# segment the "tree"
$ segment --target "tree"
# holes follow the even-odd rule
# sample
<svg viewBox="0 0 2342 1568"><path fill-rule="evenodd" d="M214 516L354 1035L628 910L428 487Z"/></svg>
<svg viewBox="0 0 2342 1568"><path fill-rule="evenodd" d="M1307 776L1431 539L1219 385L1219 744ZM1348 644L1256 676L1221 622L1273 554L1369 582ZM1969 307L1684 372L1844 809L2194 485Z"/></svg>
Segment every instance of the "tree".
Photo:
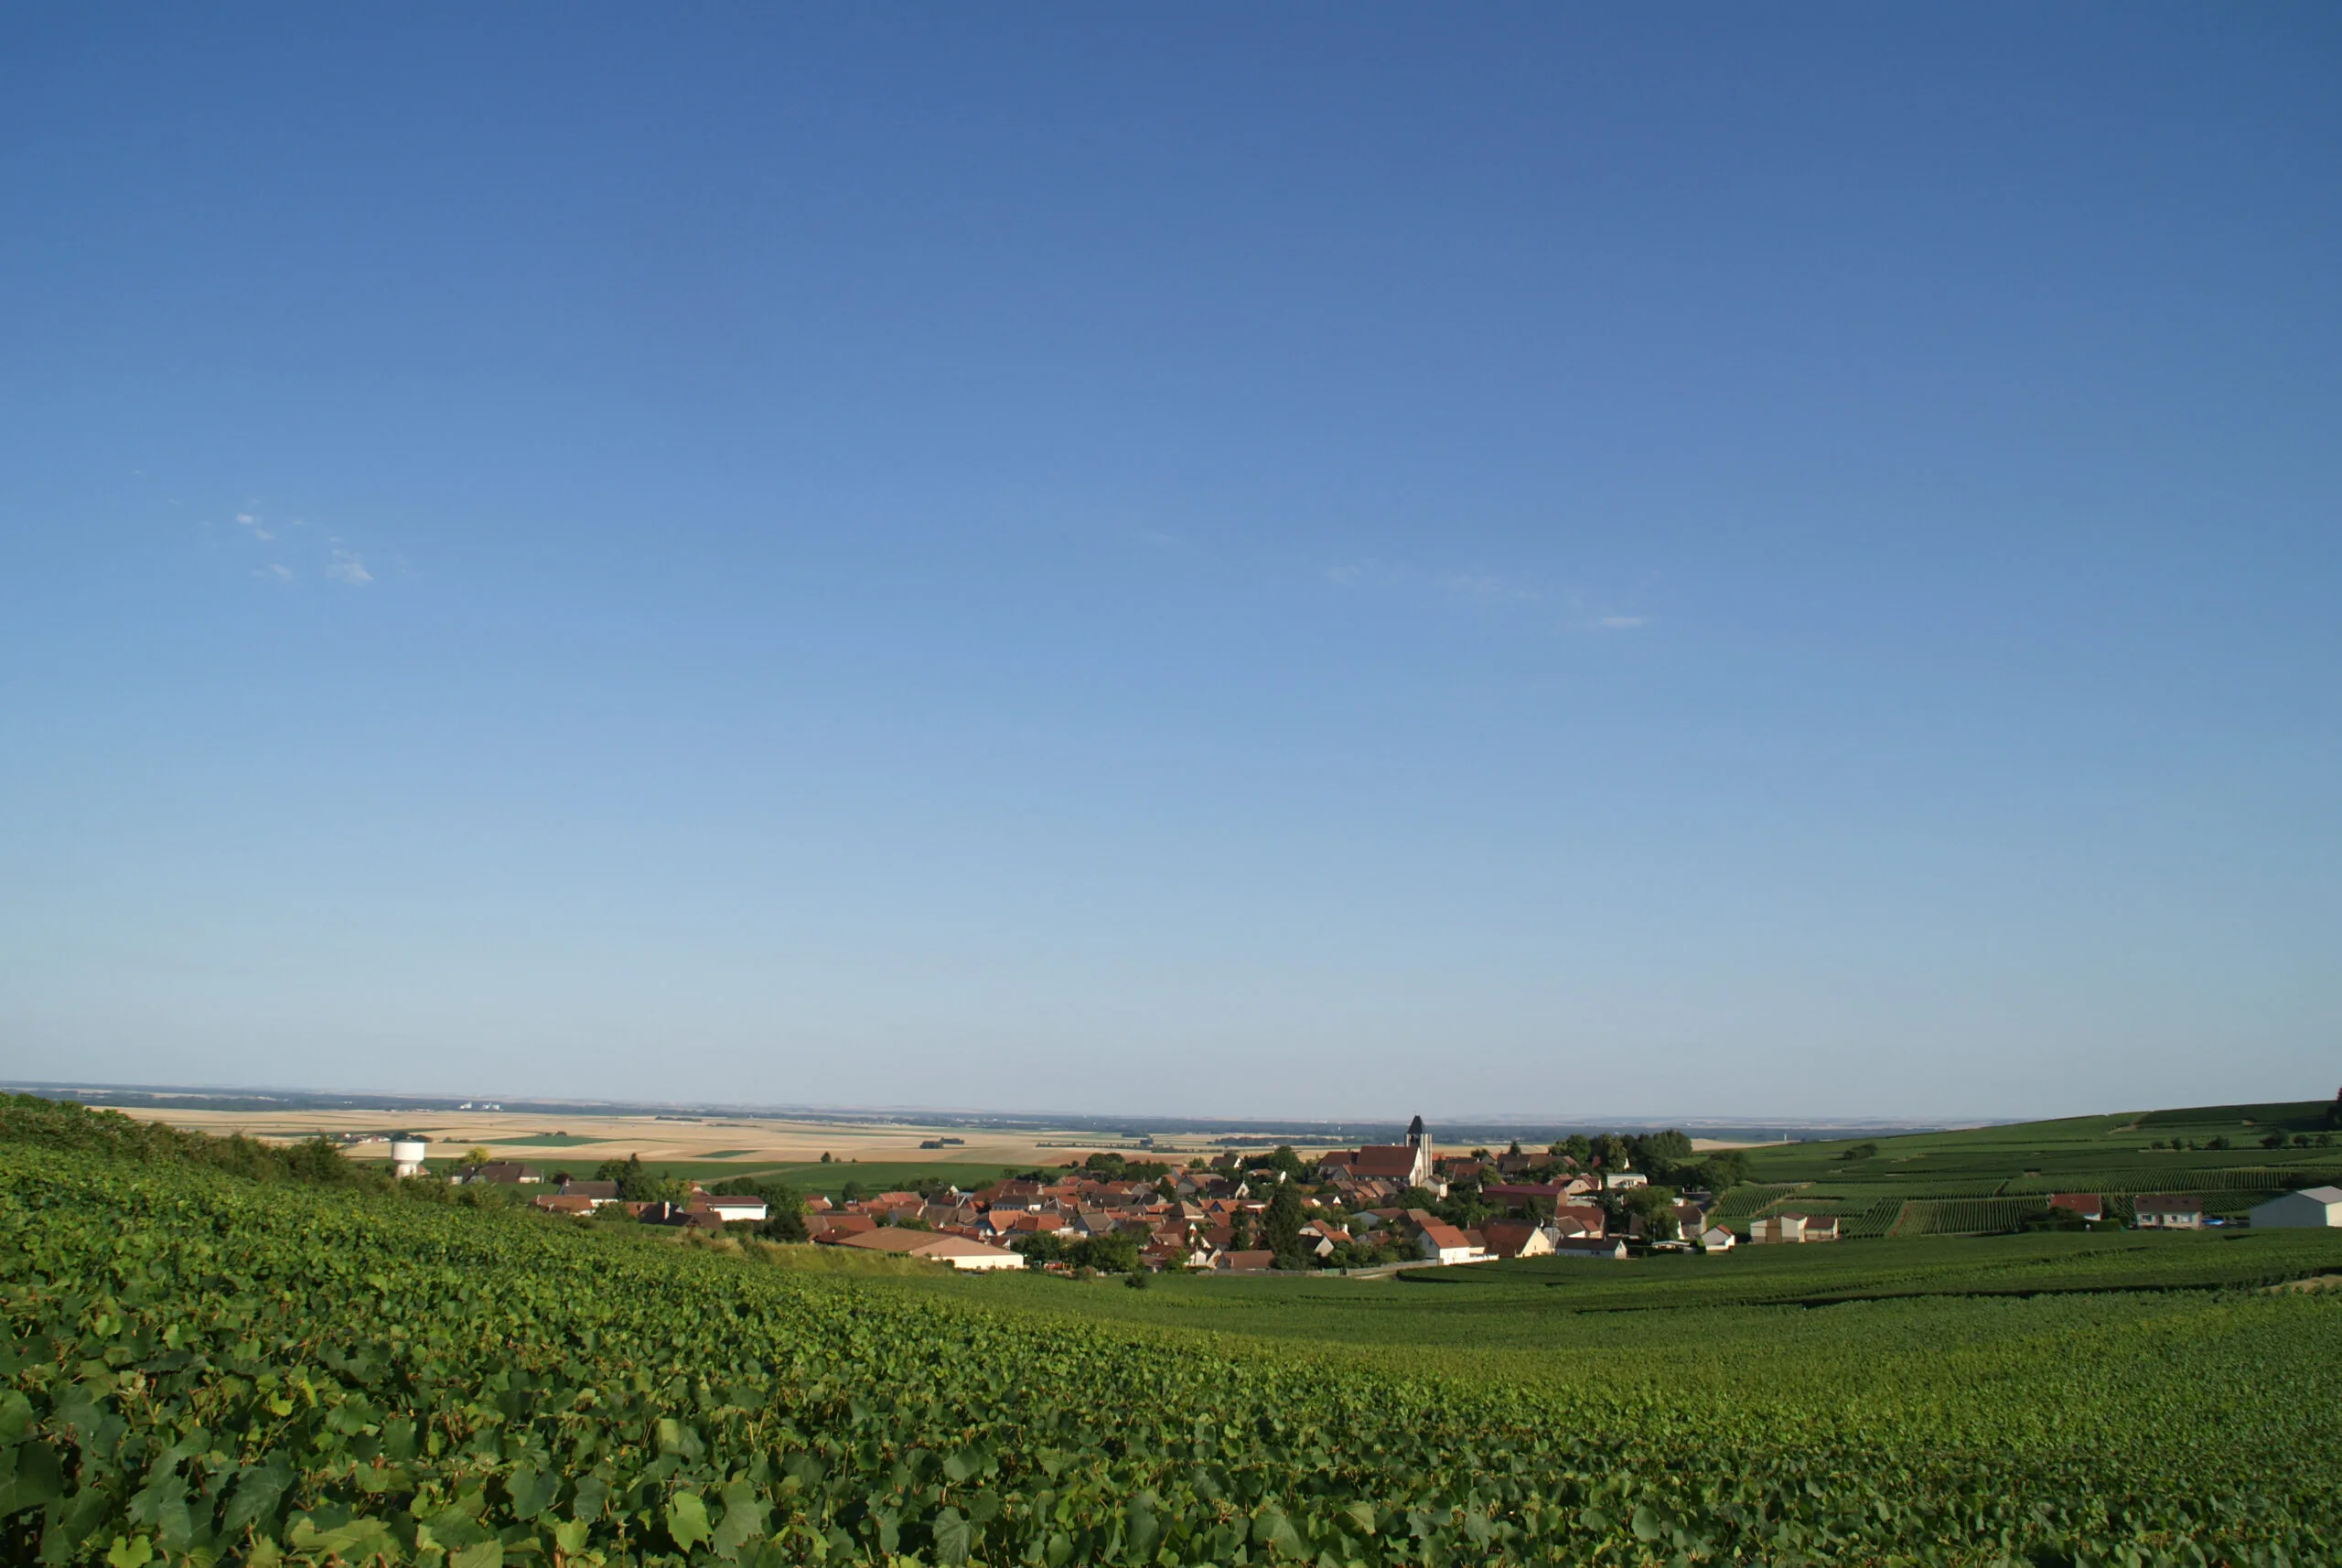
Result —
<svg viewBox="0 0 2342 1568"><path fill-rule="evenodd" d="M1282 1269L1297 1269L1306 1266L1306 1257L1300 1234L1304 1219L1303 1205L1295 1186L1290 1183L1280 1184L1266 1208L1263 1218L1263 1242L1275 1257L1276 1266Z"/></svg>
<svg viewBox="0 0 2342 1568"><path fill-rule="evenodd" d="M1633 1151L1626 1139L1615 1133L1602 1133L1596 1142L1595 1150L1605 1169L1614 1171L1631 1167Z"/></svg>
<svg viewBox="0 0 2342 1568"><path fill-rule="evenodd" d="M1507 1152L1509 1156L1519 1156L1522 1152L1521 1145L1518 1139L1513 1139L1510 1144Z"/></svg>
<svg viewBox="0 0 2342 1568"><path fill-rule="evenodd" d="M637 1153L624 1161L606 1161L597 1167L595 1179L615 1182L618 1198L629 1202L671 1201L687 1189L686 1185L677 1180L660 1176L644 1165Z"/></svg>
<svg viewBox="0 0 2342 1568"><path fill-rule="evenodd" d="M295 1180L328 1185L345 1185L356 1181L357 1170L348 1163L338 1145L321 1133L285 1150L282 1156L286 1173Z"/></svg>
<svg viewBox="0 0 2342 1568"><path fill-rule="evenodd" d="M473 1146L466 1151L462 1163L475 1167L490 1163L491 1154L488 1148L481 1146Z"/></svg>
<svg viewBox="0 0 2342 1568"><path fill-rule="evenodd" d="M1242 1251L1252 1250L1253 1239L1253 1222L1250 1211L1239 1208L1231 1218L1230 1251Z"/></svg>
<svg viewBox="0 0 2342 1568"><path fill-rule="evenodd" d="M1073 1257L1078 1266L1086 1266L1101 1273L1131 1273L1140 1266L1139 1248L1135 1238L1128 1233L1117 1230L1088 1238L1074 1244Z"/></svg>
<svg viewBox="0 0 2342 1568"><path fill-rule="evenodd" d="M1737 1149L1713 1152L1699 1169L1700 1178L1711 1192L1721 1193L1749 1179L1746 1155Z"/></svg>
<svg viewBox="0 0 2342 1568"><path fill-rule="evenodd" d="M1875 1142L1864 1142L1851 1146L1842 1151L1838 1157L1842 1162L1852 1162L1868 1159L1875 1156L1880 1151Z"/></svg>
<svg viewBox="0 0 2342 1568"><path fill-rule="evenodd" d="M820 1157L820 1163L825 1165L833 1163L833 1156L830 1152L824 1151Z"/></svg>
<svg viewBox="0 0 2342 1568"><path fill-rule="evenodd" d="M1082 1167L1105 1180L1119 1180L1123 1175L1128 1162L1121 1153L1107 1151L1090 1154L1082 1162Z"/></svg>
<svg viewBox="0 0 2342 1568"><path fill-rule="evenodd" d="M1592 1145L1587 1137L1582 1133L1570 1135L1552 1144L1549 1152L1567 1160L1583 1168L1592 1157Z"/></svg>
<svg viewBox="0 0 2342 1568"><path fill-rule="evenodd" d="M850 1203L862 1200L866 1195L865 1190L858 1181L849 1180L842 1187L840 1196L842 1203Z"/></svg>
<svg viewBox="0 0 2342 1568"><path fill-rule="evenodd" d="M1634 1140L1636 1156L1638 1164L1679 1163L1689 1158L1694 1151L1691 1138L1680 1130L1670 1129L1645 1134Z"/></svg>
<svg viewBox="0 0 2342 1568"><path fill-rule="evenodd" d="M1048 1262L1061 1261L1066 1255L1066 1240L1059 1233L1052 1231L1037 1231L1022 1236L1011 1244L1011 1249L1026 1257L1027 1269L1043 1269Z"/></svg>
<svg viewBox="0 0 2342 1568"><path fill-rule="evenodd" d="M1640 1220L1641 1231L1646 1240L1676 1240L1680 1232L1673 1212L1673 1207L1679 1194L1672 1189L1662 1186L1648 1185L1628 1191L1620 1207L1626 1215Z"/></svg>
<svg viewBox="0 0 2342 1568"><path fill-rule="evenodd" d="M1287 1144L1278 1146L1269 1157L1269 1164L1291 1181L1304 1180L1309 1172L1307 1167L1292 1146Z"/></svg>

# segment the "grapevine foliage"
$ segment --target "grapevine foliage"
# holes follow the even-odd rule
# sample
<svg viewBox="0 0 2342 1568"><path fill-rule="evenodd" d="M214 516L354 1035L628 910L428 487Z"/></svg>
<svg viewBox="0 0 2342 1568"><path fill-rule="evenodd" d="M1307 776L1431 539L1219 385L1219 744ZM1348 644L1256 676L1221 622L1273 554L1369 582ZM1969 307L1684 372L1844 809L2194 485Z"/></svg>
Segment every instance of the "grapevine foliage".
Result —
<svg viewBox="0 0 2342 1568"><path fill-rule="evenodd" d="M1328 1358L1050 1319L933 1293L794 1273L727 1255L347 1189L247 1182L202 1169L12 1144L0 1163L0 1559L53 1563L420 1563L440 1568L676 1563L1315 1563L2326 1561L2342 1509L2315 1450L2283 1457L2147 1433L2122 1457L2041 1444L1936 1444L1919 1410L1901 1441L1849 1441L1646 1400L1591 1406L1552 1390L1340 1366Z"/></svg>

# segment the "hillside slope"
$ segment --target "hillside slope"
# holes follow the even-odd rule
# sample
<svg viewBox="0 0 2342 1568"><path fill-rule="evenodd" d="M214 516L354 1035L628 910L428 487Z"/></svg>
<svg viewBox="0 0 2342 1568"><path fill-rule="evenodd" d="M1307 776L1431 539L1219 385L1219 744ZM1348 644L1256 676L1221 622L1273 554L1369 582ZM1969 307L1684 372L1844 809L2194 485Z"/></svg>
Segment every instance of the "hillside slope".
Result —
<svg viewBox="0 0 2342 1568"><path fill-rule="evenodd" d="M2238 1562L2277 1546L2297 1562L2331 1556L2342 1519L2323 1460L2342 1442L2342 1300L2239 1294L2169 1319L2023 1316L2029 1304L1996 1304L1960 1332L1988 1349L1966 1365L1981 1398L1949 1421L1950 1382L1880 1380L1858 1409L1819 1367L1875 1350L1912 1368L1942 1324L1895 1339L1896 1303L1743 1320L1734 1365L1711 1362L1699 1344L1638 1342L1615 1364L1641 1371L1572 1387L1305 1348L1026 1310L976 1287L824 1277L758 1264L752 1253L678 1247L341 1187L248 1181L182 1164L12 1144L1 1164L0 1555L11 1561L653 1564L693 1563L1359 1563L1996 1560L2008 1550L2052 1562L2132 1546L2154 1562L2197 1541Z"/></svg>

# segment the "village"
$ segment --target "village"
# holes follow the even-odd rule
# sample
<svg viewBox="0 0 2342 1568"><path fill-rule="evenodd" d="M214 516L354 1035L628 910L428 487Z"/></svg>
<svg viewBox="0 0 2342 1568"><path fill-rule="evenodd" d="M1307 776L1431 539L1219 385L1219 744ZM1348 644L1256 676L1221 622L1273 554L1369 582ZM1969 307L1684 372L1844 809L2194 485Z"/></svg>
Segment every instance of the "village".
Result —
<svg viewBox="0 0 2342 1568"><path fill-rule="evenodd" d="M748 1180L673 1184L658 1193L613 1166L586 1180L504 1159L458 1166L456 1183L552 1187L529 1201L545 1214L586 1219L615 1209L640 1222L721 1231L737 1226L777 1239L905 1255L970 1271L1034 1267L1053 1271L1258 1273L1310 1269L1354 1272L1549 1256L1621 1260L1648 1250L1721 1251L1744 1243L1805 1243L1837 1240L1834 1217L1789 1213L1768 1216L1740 1231L1710 1221L1714 1194L1698 1182L1713 1168L1731 1176L1731 1159L1686 1165L1692 1144L1681 1133L1567 1139L1543 1150L1440 1154L1416 1116L1402 1144L1338 1150L1306 1159L1287 1146L1258 1154L1224 1153L1198 1165L1105 1153L966 1189L940 1182L910 1189L802 1198ZM423 1145L405 1143L395 1151L402 1172L421 1170Z"/></svg>

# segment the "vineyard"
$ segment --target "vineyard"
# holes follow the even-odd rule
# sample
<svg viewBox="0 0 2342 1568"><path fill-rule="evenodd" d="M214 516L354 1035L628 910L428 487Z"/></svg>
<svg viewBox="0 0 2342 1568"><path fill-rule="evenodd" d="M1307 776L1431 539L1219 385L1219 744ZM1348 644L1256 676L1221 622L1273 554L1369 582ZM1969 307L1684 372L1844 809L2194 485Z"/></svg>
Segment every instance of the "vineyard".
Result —
<svg viewBox="0 0 2342 1568"><path fill-rule="evenodd" d="M1896 1236L1971 1235L2013 1230L2026 1219L2043 1212L2044 1199L2038 1197L1971 1197L1913 1200L1906 1204L1891 1233Z"/></svg>
<svg viewBox="0 0 2342 1568"><path fill-rule="evenodd" d="M1498 1563L2184 1561L2315 1562L2332 1555L2342 1513L2322 1460L2342 1442L2342 1302L2330 1297L2070 1298L2063 1303L1860 1303L1785 1320L1740 1307L1685 1316L1506 1313L1578 1337L1573 1357L1466 1363L1411 1347L1364 1359L1269 1338L1101 1321L1091 1310L1177 1295L1027 1279L900 1281L784 1270L745 1252L595 1234L509 1214L83 1152L10 1147L1 1166L0 1559L52 1563L411 1563L438 1568L683 1563ZM1434 1308L1445 1292L1313 1281L1366 1317ZM1786 1370L1771 1381L1725 1369L1768 1345Z"/></svg>

